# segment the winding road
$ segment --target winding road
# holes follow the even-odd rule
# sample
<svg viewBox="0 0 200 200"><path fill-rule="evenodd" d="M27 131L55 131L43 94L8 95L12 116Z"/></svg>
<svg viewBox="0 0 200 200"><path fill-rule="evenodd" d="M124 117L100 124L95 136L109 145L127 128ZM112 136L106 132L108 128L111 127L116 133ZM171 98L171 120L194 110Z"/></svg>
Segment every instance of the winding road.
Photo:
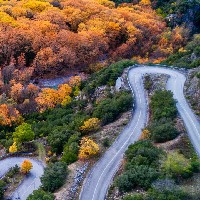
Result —
<svg viewBox="0 0 200 200"><path fill-rule="evenodd" d="M108 189L113 177L118 169L124 153L130 144L138 140L142 130L145 126L147 122L148 111L148 107L145 93L143 83L143 74L165 74L170 76L167 83L167 89L172 91L177 102L177 107L180 115L184 121L187 130L192 143L198 155L200 156L200 124L187 103L183 93L184 85L186 78L183 74L178 71L172 69L166 68L142 66L130 69L128 76L130 86L135 97L135 105L134 109L133 118L111 146L102 157L90 171L87 176L84 182L83 187L79 199L82 200L104 200Z"/></svg>
<svg viewBox="0 0 200 200"><path fill-rule="evenodd" d="M26 159L30 160L32 162L33 166L33 167L30 172L19 186L12 195L12 200L18 199L19 200L26 200L29 195L35 190L38 189L41 184L40 179L44 171L44 167L42 163L42 162L39 161L34 159L21 157L15 157L11 158L7 158L3 160L0 161L0 177L2 177L9 169L10 168L15 166L16 165L20 166L22 162Z"/></svg>

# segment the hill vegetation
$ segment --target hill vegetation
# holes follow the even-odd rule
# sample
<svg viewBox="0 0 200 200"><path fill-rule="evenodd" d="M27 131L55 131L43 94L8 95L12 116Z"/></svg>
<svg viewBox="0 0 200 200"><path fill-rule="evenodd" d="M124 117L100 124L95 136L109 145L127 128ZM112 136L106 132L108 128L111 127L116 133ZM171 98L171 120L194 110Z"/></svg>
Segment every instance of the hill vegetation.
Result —
<svg viewBox="0 0 200 200"><path fill-rule="evenodd" d="M196 173L200 172L200 163L197 155L192 148L190 143L181 139L179 145L174 144L172 148L166 149L158 148L156 144L157 142L161 143L172 140L180 133L176 130L175 121L177 111L175 105L172 93L170 91L160 90L154 93L151 97L150 104L151 114L149 126L143 131L142 136L139 141L129 146L127 151L125 153L125 160L121 169L118 173L121 175L116 176L114 184L118 189L121 195L126 196L122 199L129 200L145 200L156 199L154 200L177 199L184 200L188 199L195 200L200 196L194 192L186 192L181 186L184 180L197 175ZM126 191L132 193L132 195L124 195ZM113 189L112 187L110 193Z"/></svg>
<svg viewBox="0 0 200 200"><path fill-rule="evenodd" d="M199 0L190 1L180 0L161 1L157 0L57 0L0 0L0 147L11 153L26 152L30 150L35 153L36 149L35 139L45 144L44 152L48 165L42 178L42 186L40 190L34 192L29 198L53 199L52 193L65 183L68 173L67 166L79 159L83 160L95 157L100 153L100 146L90 136L103 126L116 120L124 112L130 109L133 103L132 95L127 91L115 92L114 86L117 78L121 76L124 69L138 62L145 62L174 64L178 66L192 68L200 65L200 56L199 18ZM194 172L192 162L178 154L179 161L188 163L187 172L179 170L179 175L175 168L169 169L168 163L172 160L173 155L166 155L147 140L132 145L126 153L127 163L124 174L118 178L118 186L121 191L128 191L138 186L145 189L150 188L152 183L167 171L173 172L170 177L189 175ZM157 91L153 97L150 105L152 113L151 124L143 134L155 142L164 142L175 138L179 133L174 127L174 120L177 114L175 103L170 92L166 91ZM66 74L84 72L90 75L88 79L84 81L77 75L71 77L67 83L61 84L54 88L41 88L37 83L40 78ZM100 88L104 88L104 98L99 101L94 93ZM160 159L165 155L165 171L161 171ZM4 184L0 183L0 196L3 196ZM149 195L159 195L157 190L150 190ZM175 194L184 196L181 191L175 190ZM194 32L195 34L192 40L188 42Z"/></svg>
<svg viewBox="0 0 200 200"><path fill-rule="evenodd" d="M62 70L78 68L84 71L91 64L109 59L114 60L121 58L143 57L147 58L151 57L155 59L165 58L171 53L176 51L184 45L187 39L185 29L178 27L171 31L166 27L166 24L161 17L157 16L156 12L151 7L149 1L142 0L136 4L125 4L115 7L114 2L107 0L100 1L98 0L80 0L74 1L70 0L50 1L46 0L18 1L13 0L9 1L0 0L0 65L7 69L10 75L7 81L3 70L2 77L4 83L14 79L20 79L20 81L25 81L31 76L43 76L47 73L60 73Z"/></svg>

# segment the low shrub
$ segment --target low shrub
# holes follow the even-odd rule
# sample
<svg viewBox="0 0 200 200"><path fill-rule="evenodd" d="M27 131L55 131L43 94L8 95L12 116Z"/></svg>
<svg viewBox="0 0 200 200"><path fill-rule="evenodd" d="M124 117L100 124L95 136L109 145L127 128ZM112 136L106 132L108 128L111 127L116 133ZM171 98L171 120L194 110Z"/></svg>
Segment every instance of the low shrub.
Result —
<svg viewBox="0 0 200 200"><path fill-rule="evenodd" d="M120 192L125 192L130 191L135 188L137 187L141 187L145 189L148 189L151 185L152 182L158 178L159 174L157 170L148 166L144 165L134 165L130 170L126 171L120 176L118 178L116 182L117 186L118 187Z"/></svg>
<svg viewBox="0 0 200 200"><path fill-rule="evenodd" d="M192 170L193 170L192 165L190 160L186 158L181 154L177 152L170 152L169 154L168 152L166 159L163 161L162 166L163 172L168 176L170 176L174 178L174 179L185 178L191 177L193 173Z"/></svg>
<svg viewBox="0 0 200 200"><path fill-rule="evenodd" d="M187 193L179 189L169 190L164 190L160 191L158 190L152 189L148 191L147 196L143 199L146 200L187 200L192 199Z"/></svg>

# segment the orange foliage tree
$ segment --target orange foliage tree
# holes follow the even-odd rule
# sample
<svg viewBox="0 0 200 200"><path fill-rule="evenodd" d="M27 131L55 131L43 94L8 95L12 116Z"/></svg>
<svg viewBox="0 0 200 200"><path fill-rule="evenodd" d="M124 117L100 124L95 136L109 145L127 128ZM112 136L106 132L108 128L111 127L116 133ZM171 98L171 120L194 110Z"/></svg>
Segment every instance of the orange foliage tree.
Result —
<svg viewBox="0 0 200 200"><path fill-rule="evenodd" d="M22 98L22 92L24 88L22 84L20 83L16 83L18 84L14 84L11 88L11 93L10 91L11 98L15 100L15 102L19 103Z"/></svg>
<svg viewBox="0 0 200 200"><path fill-rule="evenodd" d="M26 94L29 99L33 99L38 95L39 89L37 86L31 83L27 85L26 90Z"/></svg>
<svg viewBox="0 0 200 200"><path fill-rule="evenodd" d="M40 109L40 111L43 111L49 108L53 108L57 105L60 104L64 106L71 102L71 97L68 95L70 95L72 91L71 87L67 84L62 84L58 86L58 90L53 89L49 88L46 88L42 89L42 90L35 99Z"/></svg>
<svg viewBox="0 0 200 200"><path fill-rule="evenodd" d="M0 107L0 125L6 126L10 126L14 123L15 123L19 122L20 118L20 115L18 110L11 106L9 106L5 104L1 104Z"/></svg>
<svg viewBox="0 0 200 200"><path fill-rule="evenodd" d="M159 54L157 49L159 41L163 36L164 32L168 31L164 22L149 5L151 4L151 0L142 0L137 4L125 4L115 7L113 2L108 0L65 0L59 1L59 5L55 7L52 6L52 1L23 0L19 1L0 1L0 66L8 66L13 56L16 61L15 63L16 73L33 65L34 71L34 75L42 74L44 72L56 72L62 68L73 68L77 66L87 67L92 63L98 62L103 55L108 55L116 59L127 57L131 58L133 55L145 57L154 56ZM171 44L176 50L179 45L183 43L183 31L175 31L174 35L167 45L167 49Z"/></svg>
<svg viewBox="0 0 200 200"><path fill-rule="evenodd" d="M59 96L57 90L49 88L44 88L39 94L37 98L35 99L38 105L39 105L40 111L43 111L49 108L53 108L57 105L59 98Z"/></svg>
<svg viewBox="0 0 200 200"><path fill-rule="evenodd" d="M32 161L26 160L24 160L21 165L21 169L20 167L21 172L25 174L29 173L33 166L31 162Z"/></svg>
<svg viewBox="0 0 200 200"><path fill-rule="evenodd" d="M80 86L81 82L81 77L79 76L72 76L71 78L70 76L69 84L71 87Z"/></svg>

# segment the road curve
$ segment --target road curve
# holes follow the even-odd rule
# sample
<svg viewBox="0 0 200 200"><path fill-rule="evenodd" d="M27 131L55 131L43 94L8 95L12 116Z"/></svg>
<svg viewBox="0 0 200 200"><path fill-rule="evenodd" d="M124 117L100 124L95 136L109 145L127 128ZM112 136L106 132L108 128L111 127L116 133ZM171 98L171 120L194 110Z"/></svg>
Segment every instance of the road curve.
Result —
<svg viewBox="0 0 200 200"><path fill-rule="evenodd" d="M106 152L102 157L90 171L87 176L84 182L81 193L79 197L80 200L104 200L109 186L119 166L124 153L130 144L138 140L142 130L145 126L147 122L147 115L148 109L147 104L146 97L143 84L143 78L142 78L144 74L166 74L170 76L167 83L167 89L172 91L177 102L177 106L179 113L184 121L187 130L190 138L195 149L200 157L200 124L187 103L183 93L184 84L186 79L184 75L178 71L172 69L166 68L143 66L132 68L129 72L128 77L132 91L135 97L135 106L132 120L129 123L109 149Z"/></svg>
<svg viewBox="0 0 200 200"><path fill-rule="evenodd" d="M21 157L14 157L12 158L7 158L3 160L0 161L0 177L2 177L9 169L10 168L15 166L16 165L20 166L22 162L26 159L30 160L32 162L33 166L33 167L30 172L25 178L18 188L15 191L12 195L12 200L19 199L20 196L20 200L26 200L29 195L30 194L35 190L39 188L41 184L40 179L44 171L44 167L42 163L42 162L39 161L34 159Z"/></svg>

